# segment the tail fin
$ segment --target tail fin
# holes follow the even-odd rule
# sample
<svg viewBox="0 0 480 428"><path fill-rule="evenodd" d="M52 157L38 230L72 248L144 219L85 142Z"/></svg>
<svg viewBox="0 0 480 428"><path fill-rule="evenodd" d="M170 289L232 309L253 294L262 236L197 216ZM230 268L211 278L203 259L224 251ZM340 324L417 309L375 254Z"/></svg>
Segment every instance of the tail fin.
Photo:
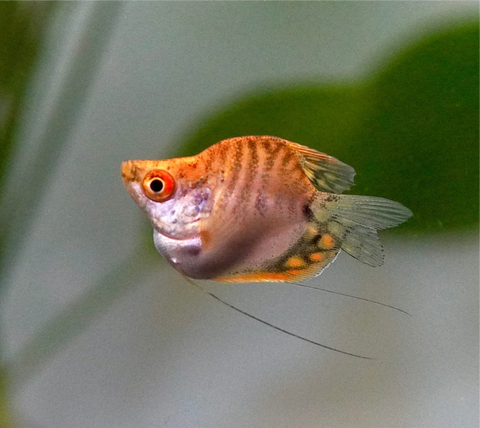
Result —
<svg viewBox="0 0 480 428"><path fill-rule="evenodd" d="M325 200L319 199L313 211L318 220L325 224L327 229L335 238L341 242L341 249L360 261L371 266L379 266L383 264L384 255L382 246L376 231L396 226L404 222L412 215L411 211L399 203L382 198L366 196L350 195L329 195Z"/></svg>

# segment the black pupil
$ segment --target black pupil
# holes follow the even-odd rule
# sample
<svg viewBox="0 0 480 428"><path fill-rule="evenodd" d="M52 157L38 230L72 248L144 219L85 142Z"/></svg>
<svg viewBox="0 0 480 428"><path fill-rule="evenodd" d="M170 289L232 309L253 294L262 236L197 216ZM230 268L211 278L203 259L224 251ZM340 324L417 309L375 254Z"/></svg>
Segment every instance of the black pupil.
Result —
<svg viewBox="0 0 480 428"><path fill-rule="evenodd" d="M150 188L153 192L158 193L162 191L164 187L164 184L162 180L158 179L155 179L150 182Z"/></svg>

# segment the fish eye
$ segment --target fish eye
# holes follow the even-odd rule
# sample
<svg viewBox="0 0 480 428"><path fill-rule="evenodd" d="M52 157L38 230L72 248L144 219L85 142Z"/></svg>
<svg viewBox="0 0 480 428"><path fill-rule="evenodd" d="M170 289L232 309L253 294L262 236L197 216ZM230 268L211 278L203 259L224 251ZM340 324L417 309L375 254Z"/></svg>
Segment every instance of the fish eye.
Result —
<svg viewBox="0 0 480 428"><path fill-rule="evenodd" d="M169 198L173 192L175 183L173 178L171 174L164 170L150 170L145 176L143 180L142 187L145 194L148 198L156 202L160 202L165 200Z"/></svg>
<svg viewBox="0 0 480 428"><path fill-rule="evenodd" d="M162 191L164 187L164 181L158 178L154 178L156 179L152 179L149 184L150 190L154 192L154 193L158 193Z"/></svg>

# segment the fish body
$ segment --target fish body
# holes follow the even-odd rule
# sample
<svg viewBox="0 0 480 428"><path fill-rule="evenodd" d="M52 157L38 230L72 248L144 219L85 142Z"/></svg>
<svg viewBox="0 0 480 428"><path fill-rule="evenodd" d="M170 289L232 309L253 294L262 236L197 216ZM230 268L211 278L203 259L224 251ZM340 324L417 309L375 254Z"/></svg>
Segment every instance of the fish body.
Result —
<svg viewBox="0 0 480 428"><path fill-rule="evenodd" d="M372 266L383 264L383 250L376 231L398 225L411 216L411 212L399 203L382 198L340 194L353 184L354 169L332 157L296 143L270 136L249 136L223 140L195 156L165 160L137 160L122 162L122 177L128 192L153 224L155 246L173 267L188 277L228 282L288 281L301 280L318 274L343 250L359 260Z"/></svg>

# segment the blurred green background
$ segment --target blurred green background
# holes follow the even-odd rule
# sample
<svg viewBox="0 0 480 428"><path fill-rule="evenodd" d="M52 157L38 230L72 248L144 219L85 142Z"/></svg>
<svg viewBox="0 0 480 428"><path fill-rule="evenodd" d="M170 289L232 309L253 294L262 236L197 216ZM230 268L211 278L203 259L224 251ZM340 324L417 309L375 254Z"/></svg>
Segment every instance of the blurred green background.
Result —
<svg viewBox="0 0 480 428"><path fill-rule="evenodd" d="M225 107L219 112L202 119L187 140L183 155L194 154L216 142L233 136L252 135L274 135L309 146L336 157L356 169L356 186L350 191L357 194L377 195L401 202L413 211L414 217L396 231L429 232L464 229L478 226L479 188L479 80L479 30L477 22L467 22L425 33L420 40L394 52L364 81L346 85L316 82L301 84L284 84L255 92Z"/></svg>
<svg viewBox="0 0 480 428"><path fill-rule="evenodd" d="M274 415L287 408L280 400L263 420L246 400L248 410L231 406L243 418L211 419L210 406L225 408L224 398L239 396L212 380L212 372L202 358L194 383L206 388L213 400L190 407L192 384L180 376L186 368L172 369L173 385L180 384L174 413L169 398L152 392L152 408L143 414L142 388L117 388L115 383L149 376L145 365L158 375L171 360L182 361L184 349L222 349L217 343L194 348L188 338L198 335L182 324L169 311L196 313L178 289L166 289L163 325L166 340L153 333L140 346L131 338L142 336L129 325L116 337L115 328L129 318L119 314L104 339L94 338L65 363L59 377L54 359L94 324L109 307L141 282L152 267L160 264L162 282L165 268L152 253L150 225L147 240L143 231L146 221L123 191L118 174L119 162L126 158L169 157L194 154L220 140L242 135L273 135L315 148L353 166L357 173L351 193L380 196L401 202L415 213L408 222L392 231L408 248L392 245L392 255L418 249L417 265L413 262L383 282L400 285L404 270L419 274L407 284L416 289L416 280L446 287L425 289L426 296L412 296L409 304L427 307L436 291L440 296L425 327L433 338L444 321L432 318L454 302L458 329L464 324L458 313L470 319L470 331L478 333L478 311L463 304L478 287L478 266L461 267L467 253L478 257L479 183L479 28L475 2L464 2L466 10L456 15L446 1L431 5L337 2L310 4L175 4L125 5L93 2L89 5L48 2L0 2L0 314L0 428L27 426L30 419L54 426L66 426L63 418L78 411L41 396L46 388L58 401L77 396L76 384L88 410L98 401L108 407L78 417L70 426L149 426L152 414L168 426L276 426ZM426 261L440 257L433 248L447 249L458 256L442 268L455 276L454 286L438 272L427 274ZM126 336L125 348L139 351L124 364L123 351L111 358L110 348L95 356L106 340ZM433 383L444 370L439 353L425 357L420 345L409 350L425 365L439 367L429 380ZM453 404L452 416L462 412L470 423L478 412L472 405L471 391L461 392L465 404ZM332 401L335 426L373 426L369 416L357 424L344 422ZM389 425L381 418L381 426L409 426L407 417L425 409L412 405L404 410L405 418ZM246 364L238 378L273 369L278 363L269 361L263 370ZM456 348L471 356L475 340L469 335ZM354 55L364 45L373 47L365 63ZM156 342L164 344L152 357L161 367L144 360ZM134 318L146 309L133 305L123 309ZM410 367L394 366L398 377L415 371ZM106 394L97 379L115 379ZM31 379L40 379L30 392L19 393ZM344 282L328 272L327 281L340 287ZM246 361L243 348L231 360ZM43 367L53 367L53 372L41 379ZM125 400L139 401L138 407L122 405ZM307 22L297 36L299 18ZM232 373L224 368L218 372L226 379ZM379 414L390 415L391 409L384 405ZM108 361L103 372L96 359ZM357 278L357 267L345 269ZM473 380L470 366L465 365L466 374ZM381 385L371 395L383 395ZM182 358L172 351L178 344ZM166 378L158 378L162 391ZM418 396L429 394L419 387ZM93 361L82 370L83 361Z"/></svg>

